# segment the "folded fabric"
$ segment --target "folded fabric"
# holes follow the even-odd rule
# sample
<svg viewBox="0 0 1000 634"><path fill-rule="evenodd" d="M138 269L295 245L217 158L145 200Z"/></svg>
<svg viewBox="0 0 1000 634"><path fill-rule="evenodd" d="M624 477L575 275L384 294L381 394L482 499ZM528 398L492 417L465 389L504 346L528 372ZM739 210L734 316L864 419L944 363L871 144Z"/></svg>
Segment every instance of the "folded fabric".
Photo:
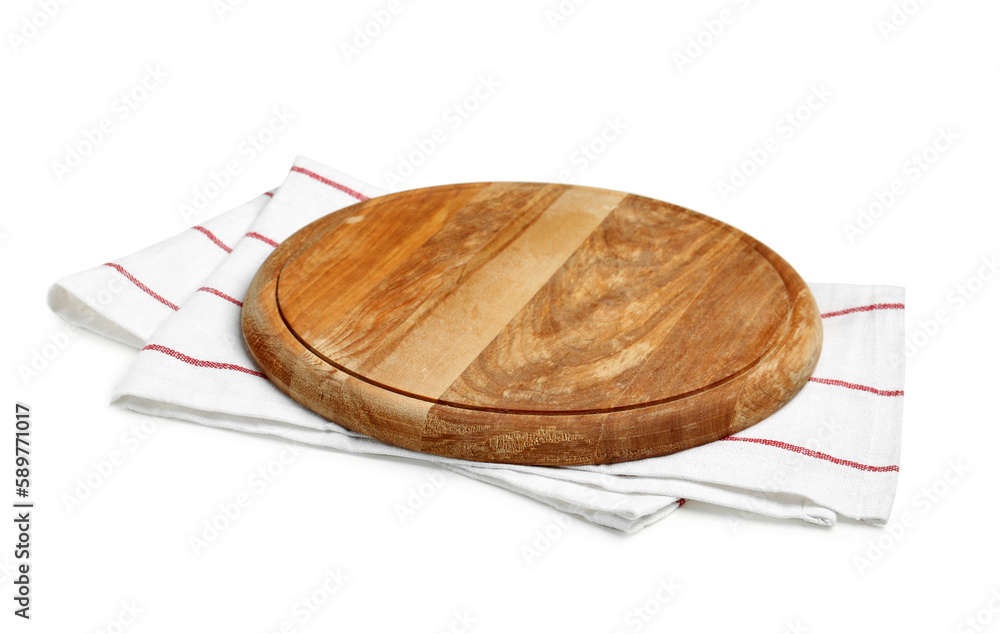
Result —
<svg viewBox="0 0 1000 634"><path fill-rule="evenodd" d="M142 347L160 324L183 304L207 276L233 250L228 246L244 235L274 194L268 193L177 235L132 254L77 275L64 277L50 289L48 297L50 308L66 320L86 327L98 333L137 348ZM142 280L153 281L156 291L146 285Z"/></svg>
<svg viewBox="0 0 1000 634"><path fill-rule="evenodd" d="M315 414L282 393L256 368L242 341L239 310L253 274L278 244L307 223L381 193L378 189L300 156L281 188L161 243L105 265L59 280L49 292L50 307L65 319L142 349L129 371L113 392L112 404L142 413L178 418L216 427L267 434L343 451L401 456L424 460L469 477L514 491L604 526L632 533L673 512L688 498L777 518L798 518L814 524L832 525L839 515L881 525L889 519L897 482L902 418L904 325L901 287L824 284L810 284L823 315L824 348L813 378L789 404L767 419L734 436L673 455L609 465L569 467L539 467L471 462L412 452L357 434ZM111 284L120 288L111 301L100 301L99 294Z"/></svg>

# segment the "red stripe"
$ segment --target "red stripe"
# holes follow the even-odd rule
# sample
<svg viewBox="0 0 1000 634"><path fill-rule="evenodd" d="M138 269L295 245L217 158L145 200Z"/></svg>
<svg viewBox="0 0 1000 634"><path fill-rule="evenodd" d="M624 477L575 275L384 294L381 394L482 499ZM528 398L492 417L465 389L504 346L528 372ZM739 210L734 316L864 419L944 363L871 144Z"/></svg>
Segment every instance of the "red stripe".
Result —
<svg viewBox="0 0 1000 634"><path fill-rule="evenodd" d="M686 503L686 499L682 498L678 500L678 509Z"/></svg>
<svg viewBox="0 0 1000 634"><path fill-rule="evenodd" d="M202 287L197 290L199 291L208 292L226 300L238 306L242 307L243 303L229 295L222 292L214 288L208 287Z"/></svg>
<svg viewBox="0 0 1000 634"><path fill-rule="evenodd" d="M108 262L103 265L112 267L141 290L161 303L175 311L180 308L176 305L153 291L147 286L134 277L119 264Z"/></svg>
<svg viewBox="0 0 1000 634"><path fill-rule="evenodd" d="M361 201L365 201L371 198L355 190L326 178L314 172L298 166L293 166L290 170L301 173L314 179L337 189Z"/></svg>
<svg viewBox="0 0 1000 634"><path fill-rule="evenodd" d="M838 465L847 466L864 471L879 472L898 472L899 468L895 465L885 466L872 466L841 459L803 447L768 439L729 436L721 439L723 441L739 441L765 445L798 453L811 457L828 461Z"/></svg>
<svg viewBox="0 0 1000 634"><path fill-rule="evenodd" d="M865 312L877 310L902 309L906 307L901 303L880 303L869 305L850 308L821 314L821 318L826 318L849 314L859 312Z"/></svg>
<svg viewBox="0 0 1000 634"><path fill-rule="evenodd" d="M271 239L256 232L250 232L244 235L248 237L256 239L265 243L275 248L279 246L279 243Z"/></svg>
<svg viewBox="0 0 1000 634"><path fill-rule="evenodd" d="M269 197L273 197L274 196L274 192L269 191L262 194Z"/></svg>
<svg viewBox="0 0 1000 634"><path fill-rule="evenodd" d="M213 242L227 253L231 253L232 249L218 238L218 237L209 230L201 226L194 226L193 229L198 231L204 234Z"/></svg>
<svg viewBox="0 0 1000 634"><path fill-rule="evenodd" d="M167 347L155 344L149 344L144 347L143 350L157 351L194 366L215 369L225 369L237 371L264 378L267 377L262 373L252 369L237 365L225 363L221 363L196 359Z"/></svg>
<svg viewBox="0 0 1000 634"><path fill-rule="evenodd" d="M810 377L809 381L827 385L837 386L867 392L881 396L887 396L891 397L904 395L903 390L880 390L873 387L836 380L813 377Z"/></svg>

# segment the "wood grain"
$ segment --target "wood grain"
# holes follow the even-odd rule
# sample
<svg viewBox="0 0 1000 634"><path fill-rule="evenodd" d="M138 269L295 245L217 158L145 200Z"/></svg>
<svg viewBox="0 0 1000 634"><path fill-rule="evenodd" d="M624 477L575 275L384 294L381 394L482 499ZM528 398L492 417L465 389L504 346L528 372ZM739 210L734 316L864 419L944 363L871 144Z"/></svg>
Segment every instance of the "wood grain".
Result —
<svg viewBox="0 0 1000 634"><path fill-rule="evenodd" d="M243 306L243 329L250 351L267 376L294 399L346 427L405 448L464 459L539 465L598 464L663 455L716 440L755 424L789 401L810 377L822 346L822 325L814 299L797 273L773 251L735 228L695 212L650 198L593 188L543 183L476 183L414 190L372 199L318 220L286 240L257 272Z"/></svg>

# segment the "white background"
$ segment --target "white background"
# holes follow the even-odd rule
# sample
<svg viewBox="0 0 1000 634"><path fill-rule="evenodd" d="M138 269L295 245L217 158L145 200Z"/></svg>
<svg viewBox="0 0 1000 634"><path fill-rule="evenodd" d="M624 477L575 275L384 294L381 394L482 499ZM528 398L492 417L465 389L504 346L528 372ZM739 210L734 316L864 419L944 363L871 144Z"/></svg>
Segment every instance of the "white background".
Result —
<svg viewBox="0 0 1000 634"><path fill-rule="evenodd" d="M109 0L67 3L33 34L23 19L44 21L35 0L6 0L3 11L0 263L4 271L2 408L12 412L15 399L32 404L34 416L33 620L12 617L13 524L0 521L0 631L115 632L123 601L143 610L124 632L277 631L286 620L298 631L460 631L454 613L468 613L472 632L553 631L956 631L967 616L992 621L983 631L1000 631L993 592L1000 590L996 391L998 280L971 283L980 290L961 306L948 299L998 253L998 5L986 1L906 3L896 31L879 29L894 14L892 1L586 2L555 26L545 14L559 2L404 1L388 25L349 61L342 48L388 2L246 1L220 17L212 0L152 4ZM397 189L474 180L556 180L565 169L573 182L634 192L681 204L730 222L776 249L809 281L905 285L908 337L921 344L908 361L903 451L894 518L911 511L918 518L863 575L854 561L887 531L845 519L833 528L742 516L692 501L673 515L631 537L575 520L529 565L524 555L561 517L537 502L451 474L414 517L401 524L394 511L431 472L411 462L310 449L198 558L187 541L281 451L280 441L165 420L132 452L121 437L143 417L107 406L110 391L136 352L87 332L76 335L40 372L24 381L17 371L66 327L44 305L50 282L155 242L280 184L294 156L300 153L382 187L403 156L440 126L447 138ZM117 448L127 459L75 513L67 512L62 497ZM60 180L52 166L105 116L115 125L82 164ZM770 137L779 148L734 194L721 196L717 184ZM180 209L232 158L242 170L199 215L185 218ZM243 140L265 126L276 106L296 116L252 161L238 150ZM306 623L292 610L338 567L350 578ZM898 178L906 190L852 242L844 228ZM147 65L168 75L124 120L113 102L143 79ZM942 477L954 459L973 467L927 510L914 505L913 497ZM483 76L500 85L457 129L445 119L451 106L469 96ZM586 166L576 153L617 116L627 128ZM0 445L3 506L12 502L12 416L6 416ZM788 137L777 121L807 103L812 88L832 94ZM959 137L913 180L911 158L933 144L941 128ZM647 623L628 615L654 598L661 579L681 588ZM698 57L677 67L686 49ZM713 24L724 9L730 24Z"/></svg>

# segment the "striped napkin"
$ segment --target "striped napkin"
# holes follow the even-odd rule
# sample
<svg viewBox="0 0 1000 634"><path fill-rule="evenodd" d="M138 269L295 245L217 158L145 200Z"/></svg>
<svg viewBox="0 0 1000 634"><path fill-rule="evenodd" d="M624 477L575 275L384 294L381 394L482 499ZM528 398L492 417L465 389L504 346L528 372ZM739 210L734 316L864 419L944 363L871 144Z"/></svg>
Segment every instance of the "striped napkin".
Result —
<svg viewBox="0 0 1000 634"><path fill-rule="evenodd" d="M767 419L731 437L673 455L601 466L541 467L481 463L431 456L394 447L344 428L309 411L279 391L254 364L242 341L239 312L252 276L276 246L308 222L383 193L369 185L300 156L280 188L155 245L57 281L48 292L49 307L66 320L141 349L127 375L113 391L112 404L144 414L178 418L220 428L266 434L341 451L393 455L428 461L441 467L536 499L557 509L621 531L634 532L677 510L688 499L726 506L740 522L748 514L800 519L818 525L834 525L838 515L880 525L888 521L897 485L903 401L903 289L897 287L826 284L810 284L823 315L824 348L813 378L789 404Z"/></svg>

